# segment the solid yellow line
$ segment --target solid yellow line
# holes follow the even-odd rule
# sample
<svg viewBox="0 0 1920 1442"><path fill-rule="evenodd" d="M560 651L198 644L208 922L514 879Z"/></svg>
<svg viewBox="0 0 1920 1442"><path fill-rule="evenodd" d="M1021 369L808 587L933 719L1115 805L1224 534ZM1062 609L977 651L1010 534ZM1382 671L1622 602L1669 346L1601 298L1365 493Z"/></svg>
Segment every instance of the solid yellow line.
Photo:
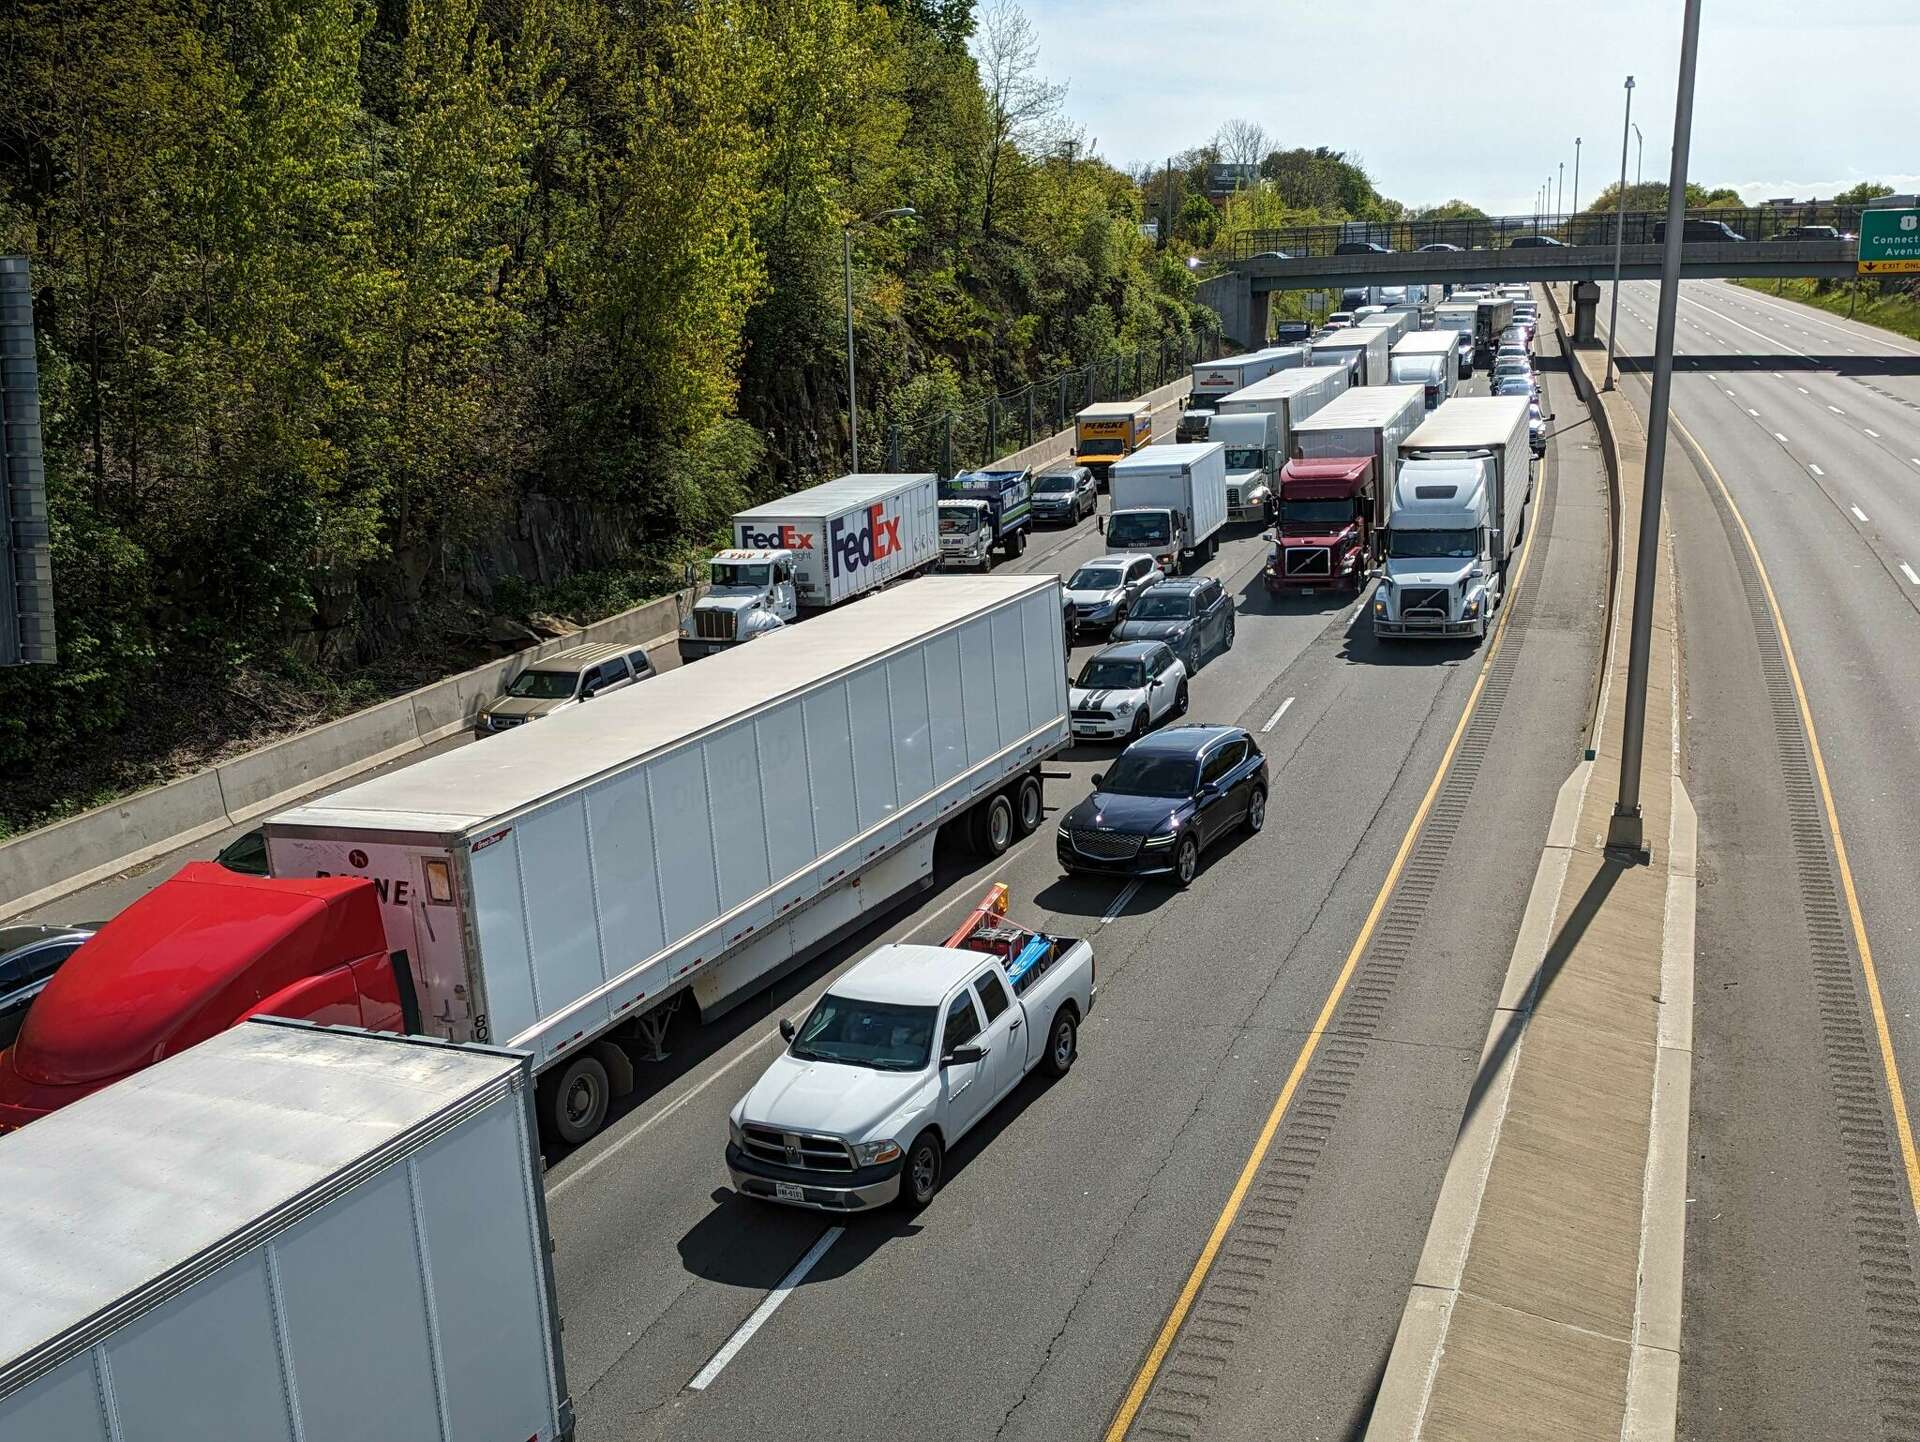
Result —
<svg viewBox="0 0 1920 1442"><path fill-rule="evenodd" d="M1853 931L1861 961L1909 1187L1910 1205L1920 1206L1920 1163L1909 1118L1876 969L1814 721L1781 608L1751 532L1729 490L1704 448L1676 416L1671 421L1706 467L1736 521L1765 591L1791 678L1821 793Z"/></svg>
<svg viewBox="0 0 1920 1442"><path fill-rule="evenodd" d="M1532 551L1538 526L1530 525L1510 589L1470 695L1433 778L1415 812L1365 920L1305 1040L1227 1200L1169 1314L1106 1433L1104 1442L1121 1442L1131 1426L1232 1225L1303 1076L1365 950L1446 775L1478 703L1507 628Z"/></svg>

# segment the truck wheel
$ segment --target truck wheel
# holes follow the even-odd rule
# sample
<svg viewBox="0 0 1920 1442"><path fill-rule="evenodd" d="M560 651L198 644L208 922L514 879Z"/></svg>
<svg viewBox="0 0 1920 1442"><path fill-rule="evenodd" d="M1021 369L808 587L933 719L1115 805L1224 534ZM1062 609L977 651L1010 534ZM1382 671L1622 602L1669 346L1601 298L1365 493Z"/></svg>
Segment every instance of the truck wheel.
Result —
<svg viewBox="0 0 1920 1442"><path fill-rule="evenodd" d="M1189 886L1197 874L1199 859L1199 846L1196 838L1190 833L1180 842L1176 852L1174 868L1174 879L1177 886L1183 890Z"/></svg>
<svg viewBox="0 0 1920 1442"><path fill-rule="evenodd" d="M904 1162L899 1198L901 1205L909 1211L919 1210L928 1204L939 1189L944 1169L943 1150L938 1136L930 1130L921 1134L912 1145Z"/></svg>
<svg viewBox="0 0 1920 1442"><path fill-rule="evenodd" d="M970 838L972 850L981 857L992 859L1003 855L1015 839L1016 817L1013 803L1006 792L999 792L978 805L970 817Z"/></svg>
<svg viewBox="0 0 1920 1442"><path fill-rule="evenodd" d="M1064 1007L1055 1015L1049 1034L1048 1046L1043 1065L1048 1075L1057 1079L1067 1075L1077 1055L1077 1019L1070 1007Z"/></svg>
<svg viewBox="0 0 1920 1442"><path fill-rule="evenodd" d="M553 1136L568 1145L577 1145L594 1135L604 1122L610 1098L610 1084L605 1068L592 1055L581 1055L541 1080L542 1117Z"/></svg>
<svg viewBox="0 0 1920 1442"><path fill-rule="evenodd" d="M1007 548L1010 558L1019 558L1024 552L1028 538L1026 530L1019 530L1009 540Z"/></svg>
<svg viewBox="0 0 1920 1442"><path fill-rule="evenodd" d="M1014 789L1014 800L1016 824L1020 837L1030 835L1038 829L1044 820L1044 795L1041 781L1036 775L1028 774L1021 779Z"/></svg>

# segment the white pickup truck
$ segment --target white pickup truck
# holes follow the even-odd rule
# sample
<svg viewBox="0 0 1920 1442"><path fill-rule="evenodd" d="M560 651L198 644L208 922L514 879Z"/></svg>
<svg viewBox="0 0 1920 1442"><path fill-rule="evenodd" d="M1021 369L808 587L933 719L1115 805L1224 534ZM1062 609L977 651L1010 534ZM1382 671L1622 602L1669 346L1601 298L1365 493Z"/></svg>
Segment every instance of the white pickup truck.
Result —
<svg viewBox="0 0 1920 1442"><path fill-rule="evenodd" d="M931 1200L943 1178L945 1154L1035 1067L1061 1078L1077 1055L1077 1032L1097 997L1095 958L1087 941L1039 934L1005 920L1006 887L1000 883L943 946L888 944L863 959L839 978L798 1027L784 1020L780 1029L789 1046L730 1113L726 1161L735 1188L747 1197L843 1214L875 1209L897 1200L916 1209Z"/></svg>

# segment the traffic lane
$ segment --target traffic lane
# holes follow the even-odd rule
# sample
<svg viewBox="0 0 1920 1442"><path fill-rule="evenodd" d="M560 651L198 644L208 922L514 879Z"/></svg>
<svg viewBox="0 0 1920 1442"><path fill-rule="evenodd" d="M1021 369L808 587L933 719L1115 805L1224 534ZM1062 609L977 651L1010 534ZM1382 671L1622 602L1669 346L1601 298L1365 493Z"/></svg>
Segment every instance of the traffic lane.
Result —
<svg viewBox="0 0 1920 1442"><path fill-rule="evenodd" d="M762 1069L776 1044L773 1022L780 1015L801 1015L836 973L883 938L939 941L991 880L1014 879L1016 912L1024 919L1048 916L1046 907L1026 903L1060 881L1051 843L1058 812L1088 792L1092 772L1107 765L1118 746L1077 747L1048 766L1072 779L1049 784L1047 825L998 863L985 863L942 848L935 891L858 934L801 973L802 979L755 998L720 1023L718 1044L706 1032L680 1027L664 1086L655 1068L642 1067L640 1089L605 1133L555 1164L549 1175L563 1308L569 1319L568 1360L577 1397L603 1384L665 1402L661 1387L680 1388L706 1358L682 1369L683 1352L652 1343L629 1356L630 1337L656 1334L699 1339L682 1350L717 1347L818 1234L778 1229L767 1234L765 1249L728 1245L725 1228L708 1223L683 1251L673 1239L691 1236L717 1188L730 1198L720 1155L727 1111ZM1304 615L1242 616L1234 649L1206 666L1193 684L1194 707L1225 720L1248 710L1273 679L1274 658L1299 649L1293 632L1326 630L1335 617ZM1054 891L1063 930L1076 931L1096 924L1125 888L1122 882L1088 878ZM706 1266L712 1237L730 1266L748 1265L753 1287L688 1290L688 1268ZM641 1240L633 1238L633 1216L658 1219ZM1239 565L1259 565L1258 553L1242 556ZM1112 960L1102 951L1103 989ZM1214 566L1234 565L1226 548Z"/></svg>

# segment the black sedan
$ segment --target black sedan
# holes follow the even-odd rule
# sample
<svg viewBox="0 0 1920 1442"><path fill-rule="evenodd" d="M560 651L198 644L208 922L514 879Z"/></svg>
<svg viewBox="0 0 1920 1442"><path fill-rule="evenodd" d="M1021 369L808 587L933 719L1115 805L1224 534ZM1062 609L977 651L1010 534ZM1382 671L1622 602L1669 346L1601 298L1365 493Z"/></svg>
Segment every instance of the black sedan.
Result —
<svg viewBox="0 0 1920 1442"><path fill-rule="evenodd" d="M1380 242L1368 240L1346 240L1336 245L1333 253L1337 256L1351 255L1388 254L1394 253L1390 247Z"/></svg>
<svg viewBox="0 0 1920 1442"><path fill-rule="evenodd" d="M26 923L0 926L0 1048L13 1044L31 1003L66 960L98 929L94 925L66 926Z"/></svg>
<svg viewBox="0 0 1920 1442"><path fill-rule="evenodd" d="M1230 649L1235 635L1235 611L1220 582L1209 576L1164 579L1147 589L1140 597L1127 619L1112 630L1114 641L1149 640L1164 642L1182 661L1189 677L1196 675L1207 660Z"/></svg>
<svg viewBox="0 0 1920 1442"><path fill-rule="evenodd" d="M1263 828L1268 792L1267 764L1251 734L1239 727L1186 725L1167 728L1129 744L1106 773L1094 775L1095 791L1066 814L1057 833L1057 856L1064 872L1124 875L1167 874L1181 888L1193 881L1204 849L1243 823L1252 834Z"/></svg>

